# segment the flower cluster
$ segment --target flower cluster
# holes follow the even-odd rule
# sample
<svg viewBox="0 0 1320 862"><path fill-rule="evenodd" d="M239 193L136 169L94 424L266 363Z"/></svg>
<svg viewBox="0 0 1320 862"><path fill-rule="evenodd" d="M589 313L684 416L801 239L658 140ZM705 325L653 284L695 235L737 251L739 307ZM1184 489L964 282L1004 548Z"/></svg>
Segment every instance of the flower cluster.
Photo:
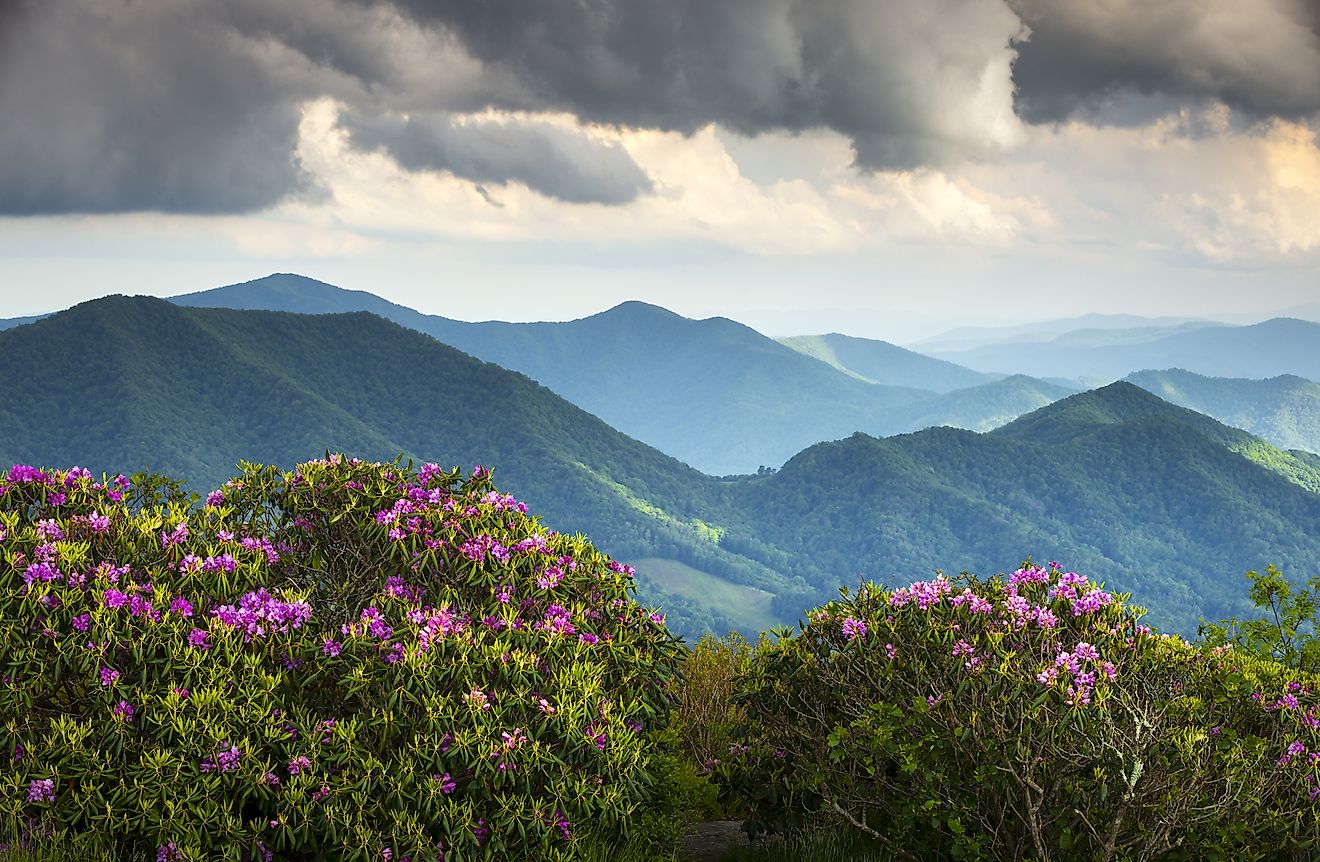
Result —
<svg viewBox="0 0 1320 862"><path fill-rule="evenodd" d="M237 605L224 605L212 611L211 617L225 627L243 631L245 642L276 632L282 633L299 628L311 618L311 608L307 600L289 601L274 596L263 587L242 596Z"/></svg>
<svg viewBox="0 0 1320 862"><path fill-rule="evenodd" d="M0 627L17 634L0 687L0 712L13 748L0 767L17 793L10 810L26 818L39 814L60 830L106 818L135 823L132 841L156 848L158 859L202 858L216 823L224 822L227 854L269 859L277 847L296 857L330 833L394 859L471 858L484 845L515 858L532 858L548 841L573 842L571 821L583 817L621 824L652 794L658 728L670 706L665 686L683 655L657 615L632 601L632 568L603 556L582 537L549 533L517 500L492 488L486 471L467 479L429 464L419 471L333 456L282 475L256 466L207 495L199 506L120 478L96 482L86 470L50 471L18 466L0 478L0 537L16 588L0 595ZM167 804L177 787L160 784L162 762L197 799L182 807ZM380 845L403 822L423 824L415 834Z"/></svg>

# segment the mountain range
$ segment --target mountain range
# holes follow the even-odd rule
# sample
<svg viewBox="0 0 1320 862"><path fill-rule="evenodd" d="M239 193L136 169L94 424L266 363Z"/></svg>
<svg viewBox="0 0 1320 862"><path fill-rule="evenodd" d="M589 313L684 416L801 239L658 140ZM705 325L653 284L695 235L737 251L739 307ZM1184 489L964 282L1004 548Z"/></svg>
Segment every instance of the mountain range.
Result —
<svg viewBox="0 0 1320 862"><path fill-rule="evenodd" d="M1191 323L1170 327L1142 327L1126 329L1084 329L1053 336L985 345L961 350L932 350L931 355L981 371L1070 378L1084 382L1108 382L1145 369L1178 368L1209 376L1263 378L1289 374L1320 381L1320 323L1290 318L1276 318L1245 326Z"/></svg>
<svg viewBox="0 0 1320 862"><path fill-rule="evenodd" d="M332 449L372 458L414 457L450 465L492 464L498 484L526 501L555 529L586 532L607 552L638 564L644 596L667 607L678 631L756 629L796 619L801 611L861 577L890 581L929 576L935 568L993 573L1027 557L1057 560L1136 595L1159 625L1191 634L1200 618L1216 619L1245 608L1244 570L1273 562L1299 575L1320 569L1320 456L1287 451L1123 382L1057 400L988 433L937 427L882 439L861 433L804 448L778 470L720 479L706 475L626 435L529 378L362 311L315 315L186 307L154 299L111 296L0 333L0 364L5 370L6 396L0 403L0 459L124 472L150 467L187 478L201 492L227 476L239 459L289 465ZM1008 378L935 397L965 397L987 387L1020 387L1029 393L1039 383ZM745 336L717 319L715 331Z"/></svg>
<svg viewBox="0 0 1320 862"><path fill-rule="evenodd" d="M725 317L695 321L643 302L627 302L604 312L574 321L536 323L466 322L420 313L364 292L348 291L294 274L279 274L249 282L171 298L178 305L323 313L360 310L378 314L477 357L523 373L620 430L714 476L777 467L804 447L861 430L883 436L943 423L983 430L1046 402L1046 392L1061 394L1077 390L1039 386L1034 396L1024 397L1022 381L951 401L939 397L953 390L992 382L1003 376L975 372L880 341L829 335L780 343Z"/></svg>
<svg viewBox="0 0 1320 862"><path fill-rule="evenodd" d="M615 430L525 377L480 360L366 312L318 315L184 308L158 299L109 297L0 333L0 363L7 381L0 411L0 459L8 463L79 464L114 473L150 469L187 479L202 494L231 474L239 460L290 465L331 450L379 460L405 456L469 468L478 463L495 467L497 481L561 531L584 531L620 557L671 559L690 565L724 582L756 587L755 597L809 588L745 554L729 552L713 540L728 509L722 484ZM681 628L730 627L740 621L702 611L693 618L652 582L651 596L676 609Z"/></svg>

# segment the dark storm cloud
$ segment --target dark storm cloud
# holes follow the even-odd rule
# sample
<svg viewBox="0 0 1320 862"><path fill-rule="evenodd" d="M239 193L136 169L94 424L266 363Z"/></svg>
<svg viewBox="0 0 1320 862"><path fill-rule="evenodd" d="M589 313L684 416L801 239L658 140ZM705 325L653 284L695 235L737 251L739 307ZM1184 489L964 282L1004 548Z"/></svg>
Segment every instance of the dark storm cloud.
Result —
<svg viewBox="0 0 1320 862"><path fill-rule="evenodd" d="M257 209L313 188L292 151L300 113L288 93L270 87L270 78L253 57L227 43L230 33L209 17L190 15L186 4L105 3L31 2L10 4L4 15L5 42L0 53L0 213L13 215L150 210L174 212L231 212Z"/></svg>
<svg viewBox="0 0 1320 862"><path fill-rule="evenodd" d="M133 211L244 212L317 190L295 156L301 106L329 94L357 116L433 116L492 108L526 112L566 111L586 122L690 132L713 122L746 133L832 127L852 138L862 167L904 167L993 154L1005 148L1015 127L1007 73L1019 24L999 0L942 0L895 4L856 0L507 0L397 5L371 0L0 0L9 42L0 56L0 214ZM520 181L563 200L627 201L650 185L623 151L537 123L473 128L416 123L376 131L376 144L416 165L491 182ZM530 148L546 145L547 165L537 165Z"/></svg>
<svg viewBox="0 0 1320 862"><path fill-rule="evenodd" d="M831 129L850 138L861 169L900 169L995 157L1020 141L1019 112L1037 122L1081 113L1096 122L1133 122L1190 100L1219 99L1254 115L1310 116L1320 109L1320 21L1316 0L884 0L0 0L0 215L137 211L212 213L256 211L292 197L322 193L297 159L298 124L308 100L332 97L353 145L385 151L408 170L446 171L480 185L519 182L556 199L621 204L649 191L650 181L624 150L601 142L591 131L535 120L538 112L568 113L584 123L691 132L713 123L744 134ZM474 121L468 114L489 109L514 112L514 118Z"/></svg>
<svg viewBox="0 0 1320 862"><path fill-rule="evenodd" d="M322 194L295 154L303 104L327 94L346 104L429 105L471 110L502 97L499 73L465 81L450 61L460 50L449 35L421 30L381 4L363 6L324 0L57 0L53 2L0 2L0 216L147 211L206 214L251 212L294 197ZM538 123L519 128L492 124L449 128L441 142L438 126L416 123L392 131L378 124L373 145L382 145L414 169L433 169L494 183L520 181L562 200L621 203L649 189L649 181L623 150Z"/></svg>
<svg viewBox="0 0 1320 862"><path fill-rule="evenodd" d="M355 147L366 150L383 149L405 169L444 171L481 185L519 182L547 196L568 202L626 204L651 188L650 180L620 145L595 141L546 123L496 120L460 122L451 114L360 116L350 113L340 119Z"/></svg>
<svg viewBox="0 0 1320 862"><path fill-rule="evenodd" d="M1019 21L999 0L927 0L905 3L864 0L536 0L486 0L482 2L401 0L401 5L419 19L451 31L476 58L521 83L526 104L571 112L590 121L689 132L713 122L745 134L830 128L851 137L862 168L904 168L990 154L1003 148L1015 122L1008 99L1012 40L1020 33Z"/></svg>
<svg viewBox="0 0 1320 862"><path fill-rule="evenodd" d="M1031 122L1051 121L1078 115L1117 122L1145 120L1152 105L1217 100L1252 117L1280 116L1297 119L1320 113L1320 4L1312 0L1165 0L1153 3L1140 0L1008 0L1031 29L1030 40L1020 45L1014 75L1018 85L1017 110Z"/></svg>

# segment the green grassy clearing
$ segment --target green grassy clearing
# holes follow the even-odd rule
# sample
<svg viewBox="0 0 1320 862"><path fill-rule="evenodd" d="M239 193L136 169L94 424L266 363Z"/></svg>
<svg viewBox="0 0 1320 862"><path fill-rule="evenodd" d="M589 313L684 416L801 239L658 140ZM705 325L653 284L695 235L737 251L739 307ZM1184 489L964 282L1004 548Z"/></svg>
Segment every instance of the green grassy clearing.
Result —
<svg viewBox="0 0 1320 862"><path fill-rule="evenodd" d="M772 612L771 605L774 595L766 591L730 582L677 561L659 558L645 558L634 561L635 568L670 593L720 609L742 629L761 631L783 624Z"/></svg>

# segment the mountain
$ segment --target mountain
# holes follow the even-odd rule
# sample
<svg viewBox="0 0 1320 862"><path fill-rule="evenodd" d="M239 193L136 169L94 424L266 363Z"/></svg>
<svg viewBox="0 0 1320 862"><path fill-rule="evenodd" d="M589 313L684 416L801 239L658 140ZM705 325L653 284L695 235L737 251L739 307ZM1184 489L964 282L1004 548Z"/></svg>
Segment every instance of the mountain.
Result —
<svg viewBox="0 0 1320 862"><path fill-rule="evenodd" d="M1263 380L1236 378L1209 377L1178 369L1159 371L1146 370L1129 375L1126 380L1170 402L1213 417L1225 423L1250 432L1281 448L1305 450L1320 454L1320 384L1294 375L1282 375Z"/></svg>
<svg viewBox="0 0 1320 862"><path fill-rule="evenodd" d="M1147 317L1138 315L1092 313L1074 317L1003 326L960 327L908 344L908 348L929 354L962 351L993 344L1028 344L1058 338L1074 332L1091 331L1118 333L1125 331L1173 330L1182 327L1213 325L1212 321L1182 317Z"/></svg>
<svg viewBox="0 0 1320 862"><path fill-rule="evenodd" d="M1158 625L1192 635L1200 618L1216 619L1248 610L1243 573L1271 561L1302 577L1320 568L1320 494L1316 493L1319 459L1293 458L1251 436L1165 402L1131 384L1119 383L1058 401L986 435L944 427L880 440L863 434L806 449L773 475L748 480L735 487L736 502L761 534L812 559L825 570L853 581L862 577L891 582L930 574L937 568L991 574L1025 557L1059 561L1121 590L1132 591Z"/></svg>
<svg viewBox="0 0 1320 862"><path fill-rule="evenodd" d="M949 392L934 399L909 406L889 409L883 417L892 435L932 427L947 426L976 431L988 431L1001 426L1023 415L1077 392L1077 387L1058 385L1022 375L1014 375L999 380Z"/></svg>
<svg viewBox="0 0 1320 862"><path fill-rule="evenodd" d="M806 583L784 574L783 554L739 532L726 486L624 435L526 378L367 313L316 315L186 308L151 298L112 297L80 305L27 326L0 332L0 360L6 370L6 397L0 405L0 457L5 463L80 464L113 473L149 468L188 479L202 493L232 473L239 459L289 466L330 450L389 460L400 454L447 465L493 464L500 487L524 500L556 530L588 533L604 549L624 560L644 558L685 564L726 585L769 600L777 593L802 594ZM736 606L713 616L709 604L669 595L643 569L640 580L675 612L676 627L690 632L738 624Z"/></svg>
<svg viewBox="0 0 1320 862"><path fill-rule="evenodd" d="M0 331L13 328L37 321L47 315L38 315L34 316L22 317L4 319L0 319Z"/></svg>
<svg viewBox="0 0 1320 862"><path fill-rule="evenodd" d="M365 311L414 329L420 329L430 317L405 306L399 305L367 292L342 288L301 275L290 273L278 273L250 281L168 298L169 302L187 307L226 308L236 310L264 310L311 314L342 313Z"/></svg>
<svg viewBox="0 0 1320 862"><path fill-rule="evenodd" d="M780 343L867 382L914 387L944 393L992 382L1001 376L978 372L882 341L833 333L824 335L780 337Z"/></svg>
<svg viewBox="0 0 1320 862"><path fill-rule="evenodd" d="M968 350L935 352L938 357L979 370L1090 380L1114 380L1140 370L1152 368L1180 368L1208 376L1260 378L1291 374L1314 380L1320 379L1320 324L1289 318L1277 318L1248 326L1207 325L1170 332L1158 332L1147 338L1127 334L1122 342L1098 342L1092 337L1041 339L1025 343L989 345Z"/></svg>
<svg viewBox="0 0 1320 862"><path fill-rule="evenodd" d="M911 387L868 384L780 344L743 325L721 317L695 321L643 302L629 302L581 320L547 323L463 322L417 312L364 293L347 291L295 275L283 274L176 298L178 304L311 312L354 310L371 311L487 361L521 372L626 433L711 474L751 473L763 465L777 466L807 445L864 430L885 434L889 429L876 418L884 409L929 399L934 393Z"/></svg>
<svg viewBox="0 0 1320 862"><path fill-rule="evenodd" d="M155 299L112 297L0 333L7 396L0 403L0 459L128 472L148 466L187 478L202 492L230 473L238 459L290 464L332 449L367 457L409 456L450 465L493 464L499 485L523 499L555 529L586 532L606 551L637 564L646 597L665 604L680 631L750 629L789 619L860 577L892 582L930 575L936 567L992 574L1027 556L1061 562L1136 595L1156 624L1191 635L1198 621L1246 611L1245 570L1273 562L1302 577L1320 569L1320 455L1286 451L1124 382L1058 400L987 434L943 427L882 439L862 434L811 446L764 475L713 479L625 435L531 380L367 313L313 315L180 307ZM1009 378L986 386L1031 389L1037 383Z"/></svg>

